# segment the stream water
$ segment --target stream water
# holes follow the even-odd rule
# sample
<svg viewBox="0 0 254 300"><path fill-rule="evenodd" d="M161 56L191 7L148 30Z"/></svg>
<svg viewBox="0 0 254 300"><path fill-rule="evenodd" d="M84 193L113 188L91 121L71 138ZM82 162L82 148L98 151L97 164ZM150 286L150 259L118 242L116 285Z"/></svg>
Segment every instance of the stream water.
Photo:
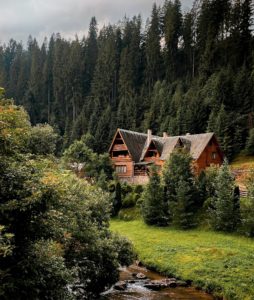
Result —
<svg viewBox="0 0 254 300"><path fill-rule="evenodd" d="M153 291L149 289L144 287L144 280L135 281L134 283L130 283L127 281L133 280L133 273L141 273L145 274L148 279L155 280L159 280L167 278L159 274L146 269L147 268L137 266L132 264L129 268L122 268L120 274L120 281L128 282L127 287L124 291L118 291L112 288L104 293L103 294L101 299L106 300L137 300L135 299L144 300L182 300L211 300L215 299L212 296L201 291L199 291L192 287L186 287L166 288L159 291Z"/></svg>

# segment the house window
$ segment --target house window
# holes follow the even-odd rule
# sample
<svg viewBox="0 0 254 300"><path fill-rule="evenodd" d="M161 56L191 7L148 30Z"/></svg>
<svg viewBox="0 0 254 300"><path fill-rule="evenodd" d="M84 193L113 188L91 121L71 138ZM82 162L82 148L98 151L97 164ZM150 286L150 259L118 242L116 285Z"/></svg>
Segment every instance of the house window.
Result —
<svg viewBox="0 0 254 300"><path fill-rule="evenodd" d="M127 172L127 168L126 165L120 165L116 166L116 173L120 174L125 173Z"/></svg>
<svg viewBox="0 0 254 300"><path fill-rule="evenodd" d="M217 153L216 152L212 152L211 156L213 160L217 158Z"/></svg>

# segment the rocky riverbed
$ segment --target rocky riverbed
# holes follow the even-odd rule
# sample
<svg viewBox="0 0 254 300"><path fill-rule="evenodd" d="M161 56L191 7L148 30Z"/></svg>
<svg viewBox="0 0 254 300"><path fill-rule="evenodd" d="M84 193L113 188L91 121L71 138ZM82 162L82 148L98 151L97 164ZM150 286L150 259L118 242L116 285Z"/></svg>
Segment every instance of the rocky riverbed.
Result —
<svg viewBox="0 0 254 300"><path fill-rule="evenodd" d="M149 270L144 267L137 264L134 264L127 268L121 268L120 273L120 280L109 290L102 294L102 299L113 300L133 300L137 299L144 300L167 300L171 299L178 300L210 300L215 299L210 295L199 291L194 288L190 286L191 282L178 280L174 278L169 278L161 275L155 272Z"/></svg>

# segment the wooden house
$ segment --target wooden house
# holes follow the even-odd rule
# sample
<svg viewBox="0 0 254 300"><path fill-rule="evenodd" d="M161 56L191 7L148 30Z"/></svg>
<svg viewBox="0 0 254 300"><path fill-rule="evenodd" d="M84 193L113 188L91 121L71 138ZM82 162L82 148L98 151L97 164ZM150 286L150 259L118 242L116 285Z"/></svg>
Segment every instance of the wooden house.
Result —
<svg viewBox="0 0 254 300"><path fill-rule="evenodd" d="M212 165L221 165L223 161L223 154L220 148L214 133L193 134L195 135L188 134L181 136L168 136L165 132L162 137L153 135L150 129L146 134L122 129L118 129L116 132L109 150L110 155L116 172L120 180L136 184L143 184L148 182L148 171L149 165L154 164L160 169L164 164L166 160L170 157L171 153L178 148L183 148L190 153L193 159L193 167L197 175L206 168Z"/></svg>

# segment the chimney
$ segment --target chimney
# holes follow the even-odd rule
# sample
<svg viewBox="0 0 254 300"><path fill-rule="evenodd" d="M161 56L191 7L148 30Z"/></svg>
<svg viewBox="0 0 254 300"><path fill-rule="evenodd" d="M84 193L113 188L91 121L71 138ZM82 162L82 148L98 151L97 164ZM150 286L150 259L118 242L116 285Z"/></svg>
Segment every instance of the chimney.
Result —
<svg viewBox="0 0 254 300"><path fill-rule="evenodd" d="M167 138L168 137L169 137L167 133L165 132L163 132L163 139Z"/></svg>
<svg viewBox="0 0 254 300"><path fill-rule="evenodd" d="M147 141L148 145L150 145L152 138L152 130L150 129L148 129L147 134Z"/></svg>

